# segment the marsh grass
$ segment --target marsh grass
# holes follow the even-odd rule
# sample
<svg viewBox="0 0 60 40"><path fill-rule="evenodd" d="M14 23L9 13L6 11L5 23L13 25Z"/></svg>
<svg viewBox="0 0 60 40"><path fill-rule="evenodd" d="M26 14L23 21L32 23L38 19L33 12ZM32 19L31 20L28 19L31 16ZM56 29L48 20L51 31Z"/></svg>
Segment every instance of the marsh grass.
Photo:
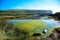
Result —
<svg viewBox="0 0 60 40"><path fill-rule="evenodd" d="M27 40L28 37L26 32L21 30L20 30L14 26L10 23L7 23L5 19L1 20L0 21L0 40ZM42 38L41 40L60 40L60 35L59 37L60 34L60 33L59 33L55 30L50 36L46 38ZM57 32L55 33L59 35L55 35L58 37L55 39L53 38L55 38L54 33ZM33 38L29 38L28 40L32 39ZM60 30L59 29L59 31L60 31Z"/></svg>

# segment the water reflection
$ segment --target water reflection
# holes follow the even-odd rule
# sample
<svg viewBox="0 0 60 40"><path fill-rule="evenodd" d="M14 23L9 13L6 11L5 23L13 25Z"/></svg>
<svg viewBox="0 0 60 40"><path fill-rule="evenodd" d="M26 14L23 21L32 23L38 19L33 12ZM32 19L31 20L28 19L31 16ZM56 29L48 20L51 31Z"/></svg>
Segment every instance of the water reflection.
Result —
<svg viewBox="0 0 60 40"><path fill-rule="evenodd" d="M46 16L44 17L32 19L31 18L27 19L14 19L6 21L8 22L22 22L30 20L37 20L35 19L40 20L41 20L47 23L48 24L56 24L60 21L56 21L53 19L49 18Z"/></svg>

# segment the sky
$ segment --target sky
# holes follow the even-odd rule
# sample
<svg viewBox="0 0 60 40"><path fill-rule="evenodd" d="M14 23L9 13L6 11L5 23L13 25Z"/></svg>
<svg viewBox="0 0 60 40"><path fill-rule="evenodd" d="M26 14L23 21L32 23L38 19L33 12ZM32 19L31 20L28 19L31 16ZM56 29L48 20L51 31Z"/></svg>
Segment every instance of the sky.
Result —
<svg viewBox="0 0 60 40"><path fill-rule="evenodd" d="M37 10L52 10L54 12L52 13L59 12L60 12L60 0L0 0L0 10L9 10L13 9L11 10L16 9L24 9Z"/></svg>

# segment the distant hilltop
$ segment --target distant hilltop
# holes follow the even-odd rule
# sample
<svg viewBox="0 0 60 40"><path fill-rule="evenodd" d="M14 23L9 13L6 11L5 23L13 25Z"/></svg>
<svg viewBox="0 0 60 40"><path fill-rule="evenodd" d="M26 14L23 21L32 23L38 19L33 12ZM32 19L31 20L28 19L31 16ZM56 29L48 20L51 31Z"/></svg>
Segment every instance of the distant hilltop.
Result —
<svg viewBox="0 0 60 40"><path fill-rule="evenodd" d="M48 15L53 14L51 10L3 10L1 11L0 9L0 15L14 15L25 14L37 14L44 15Z"/></svg>

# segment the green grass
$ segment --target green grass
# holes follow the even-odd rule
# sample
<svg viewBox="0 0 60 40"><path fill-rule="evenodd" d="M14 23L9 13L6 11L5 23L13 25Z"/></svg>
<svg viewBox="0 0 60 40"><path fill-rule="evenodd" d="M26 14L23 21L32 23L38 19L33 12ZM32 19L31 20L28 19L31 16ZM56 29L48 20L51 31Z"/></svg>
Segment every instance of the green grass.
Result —
<svg viewBox="0 0 60 40"><path fill-rule="evenodd" d="M4 31L0 30L0 40L8 39L7 38L7 36L6 36Z"/></svg>

